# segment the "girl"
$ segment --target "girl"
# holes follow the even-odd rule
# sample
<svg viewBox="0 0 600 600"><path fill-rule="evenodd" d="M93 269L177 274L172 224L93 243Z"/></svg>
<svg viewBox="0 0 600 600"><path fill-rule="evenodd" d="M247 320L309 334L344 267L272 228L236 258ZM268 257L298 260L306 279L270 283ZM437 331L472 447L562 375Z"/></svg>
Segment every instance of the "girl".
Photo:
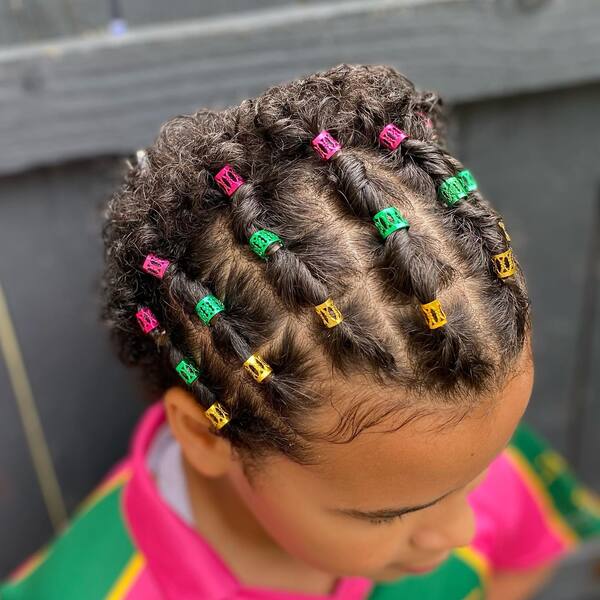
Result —
<svg viewBox="0 0 600 600"><path fill-rule="evenodd" d="M3 599L251 600L470 599L514 600L529 597L548 576L555 562L583 539L600 534L600 510L557 455L521 423L534 384L529 303L524 279L511 249L509 233L479 191L474 175L445 149L442 103L434 92L418 92L410 81L391 67L342 65L281 86L224 111L203 110L167 121L154 145L142 153L107 208L105 230L104 315L126 364L141 366L146 380L161 396L145 413L133 437L131 451L84 504L66 531L13 574L2 590Z"/></svg>

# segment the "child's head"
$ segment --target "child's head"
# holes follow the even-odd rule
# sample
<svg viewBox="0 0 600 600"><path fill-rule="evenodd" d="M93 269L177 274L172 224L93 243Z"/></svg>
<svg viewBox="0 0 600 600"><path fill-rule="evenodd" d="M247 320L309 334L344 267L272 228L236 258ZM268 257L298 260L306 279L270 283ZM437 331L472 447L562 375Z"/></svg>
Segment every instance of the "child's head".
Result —
<svg viewBox="0 0 600 600"><path fill-rule="evenodd" d="M204 110L167 121L154 145L141 154L108 208L106 227L105 315L127 364L142 366L147 381L164 391L170 425L197 473L207 477L225 477L264 529L288 552L328 572L384 579L398 576L398 570L432 564L454 546L468 543L473 527L465 497L509 439L529 400L533 375L529 339L529 303L523 276L513 267L508 234L464 168L445 146L441 101L434 92L418 92L410 81L390 67L342 65L272 89L223 111ZM321 157L311 142L324 129L342 146L328 158ZM436 504L387 523L372 520L392 515L382 509L421 506L448 495ZM149 253L169 261L164 273L149 274L141 267ZM159 324L146 316L144 335L135 314L149 307ZM211 405L223 410L227 424L204 415ZM392 122L403 134L380 140L380 132ZM226 164L236 172L223 183L219 173ZM330 299L334 305L321 315L314 308ZM427 318L422 305L439 302ZM258 354L254 368L243 363Z"/></svg>

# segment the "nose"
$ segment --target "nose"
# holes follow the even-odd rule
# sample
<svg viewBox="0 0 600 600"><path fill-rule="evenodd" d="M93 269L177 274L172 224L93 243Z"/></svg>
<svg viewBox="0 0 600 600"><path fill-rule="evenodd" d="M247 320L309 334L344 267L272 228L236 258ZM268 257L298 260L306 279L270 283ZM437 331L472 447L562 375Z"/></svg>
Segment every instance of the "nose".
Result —
<svg viewBox="0 0 600 600"><path fill-rule="evenodd" d="M431 512L431 519L426 521L411 535L411 544L419 550L433 553L448 551L453 548L468 545L472 540L475 533L475 520L473 511L466 498L457 499L455 506L446 505L437 507L441 510L436 511L435 517Z"/></svg>

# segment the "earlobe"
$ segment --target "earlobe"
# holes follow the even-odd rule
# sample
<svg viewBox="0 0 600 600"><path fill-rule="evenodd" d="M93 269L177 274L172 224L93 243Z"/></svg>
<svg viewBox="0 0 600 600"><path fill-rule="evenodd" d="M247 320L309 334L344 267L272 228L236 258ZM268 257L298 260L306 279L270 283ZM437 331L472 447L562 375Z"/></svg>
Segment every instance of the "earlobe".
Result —
<svg viewBox="0 0 600 600"><path fill-rule="evenodd" d="M207 477L219 477L225 474L231 467L233 463L233 454L229 441L213 433L208 418L204 415L204 410L190 392L182 388L175 386L166 391L163 398L167 420L173 435L178 441L185 458L199 473Z"/></svg>

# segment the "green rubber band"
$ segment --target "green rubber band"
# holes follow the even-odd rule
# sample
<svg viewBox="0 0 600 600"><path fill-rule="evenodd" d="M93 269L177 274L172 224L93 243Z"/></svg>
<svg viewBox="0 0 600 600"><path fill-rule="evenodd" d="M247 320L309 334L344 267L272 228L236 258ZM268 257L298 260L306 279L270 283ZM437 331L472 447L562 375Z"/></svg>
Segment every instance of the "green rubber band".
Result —
<svg viewBox="0 0 600 600"><path fill-rule="evenodd" d="M387 207L374 215L373 221L382 238L385 240L390 234L400 229L409 229L409 222L404 218L398 209L394 207Z"/></svg>
<svg viewBox="0 0 600 600"><path fill-rule="evenodd" d="M442 182L438 188L438 193L443 201L447 206L451 206L457 203L467 197L467 192L463 186L460 179L456 177L450 177Z"/></svg>
<svg viewBox="0 0 600 600"><path fill-rule="evenodd" d="M249 244L252 250L261 258L266 259L267 257L266 253L269 247L276 243L283 244L281 238L273 232L263 229L255 232L249 239Z"/></svg>
<svg viewBox="0 0 600 600"><path fill-rule="evenodd" d="M189 385L195 381L198 377L200 375L200 371L190 362L184 359L179 362L175 368L178 373L183 380Z"/></svg>
<svg viewBox="0 0 600 600"><path fill-rule="evenodd" d="M209 325L212 318L217 314L224 311L224 305L214 296L209 294L201 299L197 304L195 308L198 315L205 325Z"/></svg>
<svg viewBox="0 0 600 600"><path fill-rule="evenodd" d="M471 172L467 168L456 175L456 176L460 181L464 189L468 192L472 192L478 189L478 185L476 181Z"/></svg>

